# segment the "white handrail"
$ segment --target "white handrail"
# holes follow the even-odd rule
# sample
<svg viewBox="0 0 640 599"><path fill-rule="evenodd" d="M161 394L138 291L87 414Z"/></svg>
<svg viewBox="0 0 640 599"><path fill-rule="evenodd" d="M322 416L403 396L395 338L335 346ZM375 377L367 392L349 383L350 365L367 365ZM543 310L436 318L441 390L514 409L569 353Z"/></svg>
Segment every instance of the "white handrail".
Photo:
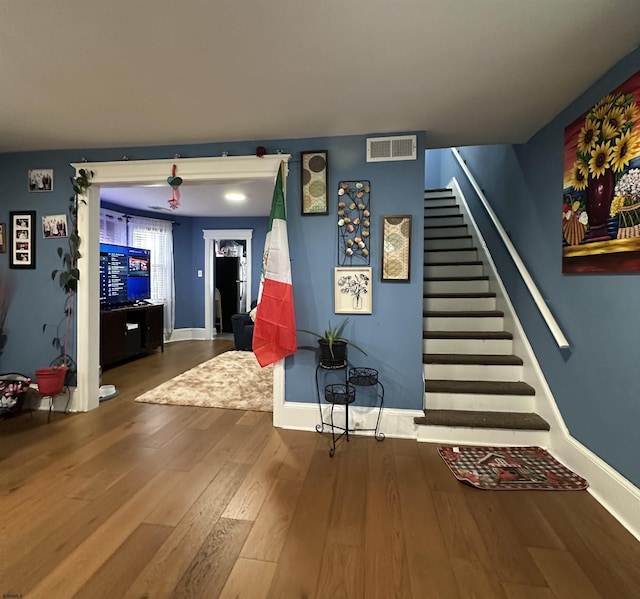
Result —
<svg viewBox="0 0 640 599"><path fill-rule="evenodd" d="M500 236L517 268L535 303L542 315L554 338L559 348L568 348L569 344L562 331L543 298L541 294L523 262L505 231L483 192L459 152L457 148L452 147L451 151L469 180Z"/></svg>

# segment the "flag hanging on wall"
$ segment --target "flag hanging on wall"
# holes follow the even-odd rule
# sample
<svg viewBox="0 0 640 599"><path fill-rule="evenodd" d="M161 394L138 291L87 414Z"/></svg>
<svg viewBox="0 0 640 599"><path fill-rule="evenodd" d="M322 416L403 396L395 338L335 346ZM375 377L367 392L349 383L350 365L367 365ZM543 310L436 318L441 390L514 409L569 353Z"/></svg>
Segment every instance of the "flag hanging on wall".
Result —
<svg viewBox="0 0 640 599"><path fill-rule="evenodd" d="M253 350L259 363L263 367L273 363L297 351L296 331L292 287L283 185L283 173L285 166L283 161L280 166L274 190L269 223L264 250L261 282L253 336Z"/></svg>

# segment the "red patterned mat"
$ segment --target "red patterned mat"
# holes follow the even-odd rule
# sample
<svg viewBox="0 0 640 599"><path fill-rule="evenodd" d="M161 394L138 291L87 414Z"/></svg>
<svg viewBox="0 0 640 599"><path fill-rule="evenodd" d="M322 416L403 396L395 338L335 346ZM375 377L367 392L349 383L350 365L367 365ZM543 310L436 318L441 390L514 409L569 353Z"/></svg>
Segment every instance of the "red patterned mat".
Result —
<svg viewBox="0 0 640 599"><path fill-rule="evenodd" d="M588 487L587 481L568 469L554 458L545 450L539 447L488 447L461 446L457 447L439 447L438 452L457 479L480 489L497 490L582 490Z"/></svg>

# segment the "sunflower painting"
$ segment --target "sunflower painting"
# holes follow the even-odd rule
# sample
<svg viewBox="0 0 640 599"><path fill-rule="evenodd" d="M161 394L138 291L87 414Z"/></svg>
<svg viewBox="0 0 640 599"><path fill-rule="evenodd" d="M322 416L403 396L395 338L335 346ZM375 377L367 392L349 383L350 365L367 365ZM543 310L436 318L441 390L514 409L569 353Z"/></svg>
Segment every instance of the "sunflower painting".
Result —
<svg viewBox="0 0 640 599"><path fill-rule="evenodd" d="M594 272L640 272L640 71L602 99L565 129L562 224L563 246L563 273Z"/></svg>

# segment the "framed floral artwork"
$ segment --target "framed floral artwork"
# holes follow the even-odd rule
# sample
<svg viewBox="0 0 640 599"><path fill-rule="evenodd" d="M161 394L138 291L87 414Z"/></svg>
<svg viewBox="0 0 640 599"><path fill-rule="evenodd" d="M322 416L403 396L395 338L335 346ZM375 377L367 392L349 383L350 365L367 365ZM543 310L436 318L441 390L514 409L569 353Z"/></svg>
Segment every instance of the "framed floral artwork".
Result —
<svg viewBox="0 0 640 599"><path fill-rule="evenodd" d="M348 314L372 314L372 271L371 267L336 267L334 270L334 283L335 305L334 311L337 315L341 313Z"/></svg>
<svg viewBox="0 0 640 599"><path fill-rule="evenodd" d="M626 272L640 272L640 71L601 99L565 129L562 220L563 273Z"/></svg>
<svg viewBox="0 0 640 599"><path fill-rule="evenodd" d="M382 217L382 256L381 281L399 281L408 282L410 278L411 234L411 215L391 215Z"/></svg>
<svg viewBox="0 0 640 599"><path fill-rule="evenodd" d="M345 266L370 265L370 257L371 208L370 204L371 185L369 180L358 180L356 181L340 181L338 188L337 220L338 230L338 265Z"/></svg>
<svg viewBox="0 0 640 599"><path fill-rule="evenodd" d="M327 179L328 177L328 151L324 150L308 151L301 152L301 215L328 215Z"/></svg>
<svg viewBox="0 0 640 599"><path fill-rule="evenodd" d="M35 242L35 221L36 215L35 211L24 211L20 212L10 212L10 241L9 246L10 260L9 264L10 268L19 269L35 269L36 265Z"/></svg>

